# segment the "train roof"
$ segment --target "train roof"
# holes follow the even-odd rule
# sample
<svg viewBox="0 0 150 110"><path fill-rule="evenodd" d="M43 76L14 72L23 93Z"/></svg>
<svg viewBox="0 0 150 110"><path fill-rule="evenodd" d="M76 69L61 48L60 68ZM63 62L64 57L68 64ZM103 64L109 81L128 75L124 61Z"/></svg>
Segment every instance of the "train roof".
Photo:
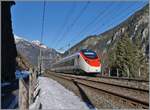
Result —
<svg viewBox="0 0 150 110"><path fill-rule="evenodd" d="M53 63L55 64L65 61L67 60L65 59L70 59L75 56L79 55L79 52L77 52L73 54L65 57L58 61L59 62Z"/></svg>
<svg viewBox="0 0 150 110"><path fill-rule="evenodd" d="M90 49L81 49L81 50L71 55L65 57L58 61L59 62L57 62L53 64L58 64L58 63L68 60L66 59L70 59L75 56L80 55L78 54L82 51L93 51Z"/></svg>

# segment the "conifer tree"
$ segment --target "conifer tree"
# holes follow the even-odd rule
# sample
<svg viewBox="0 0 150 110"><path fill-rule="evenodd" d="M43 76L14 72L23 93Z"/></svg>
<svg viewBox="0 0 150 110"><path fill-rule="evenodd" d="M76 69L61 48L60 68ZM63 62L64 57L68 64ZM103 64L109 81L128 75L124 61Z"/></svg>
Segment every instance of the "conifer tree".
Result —
<svg viewBox="0 0 150 110"><path fill-rule="evenodd" d="M138 55L138 51L136 47L131 41L128 34L125 34L125 35L121 37L120 41L117 43L115 51L116 57L116 62L115 60L116 66L117 67L122 71L123 75L124 76L135 77L137 72L138 72L139 62Z"/></svg>
<svg viewBox="0 0 150 110"><path fill-rule="evenodd" d="M137 60L137 64L136 64L138 67L138 72L137 76L142 77L144 76L145 77L149 75L146 75L147 73L144 75L140 76L140 72L144 73L149 70L147 70L148 68L148 67L146 63L146 57L142 54L144 53L141 48L141 43L142 45L140 37L138 35L137 38L135 40L135 45L137 49L136 48L137 57L136 55Z"/></svg>
<svg viewBox="0 0 150 110"><path fill-rule="evenodd" d="M126 76L127 76L130 65L131 66L129 62L131 62L131 59L130 58L132 54L131 53L131 44L129 40L130 40L127 36L126 34L126 36L122 36L122 37L118 43L116 47L116 65L120 68L118 69L122 70L123 75Z"/></svg>

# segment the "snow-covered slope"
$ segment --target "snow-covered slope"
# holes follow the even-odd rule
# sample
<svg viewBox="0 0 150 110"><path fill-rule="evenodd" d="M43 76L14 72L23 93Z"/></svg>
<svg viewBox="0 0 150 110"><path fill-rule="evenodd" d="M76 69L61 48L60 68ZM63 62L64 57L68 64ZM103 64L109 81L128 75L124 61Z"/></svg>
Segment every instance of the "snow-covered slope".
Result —
<svg viewBox="0 0 150 110"><path fill-rule="evenodd" d="M16 44L17 43L22 41L26 41L33 44L34 45L35 45L42 48L48 48L48 47L40 42L41 41L35 40L31 41L31 42L27 40L22 37L15 35L14 34Z"/></svg>

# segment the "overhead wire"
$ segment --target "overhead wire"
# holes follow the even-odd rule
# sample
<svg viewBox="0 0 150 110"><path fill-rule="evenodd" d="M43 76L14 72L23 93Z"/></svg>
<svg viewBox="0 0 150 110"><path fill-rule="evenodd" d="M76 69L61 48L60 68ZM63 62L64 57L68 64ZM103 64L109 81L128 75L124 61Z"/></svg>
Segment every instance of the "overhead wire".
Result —
<svg viewBox="0 0 150 110"><path fill-rule="evenodd" d="M129 5L128 7L121 11L119 12L121 12L124 11L122 12L126 11L127 8L129 8ZM69 42L71 42L75 39L73 39ZM100 25L96 25L99 27L100 27ZM119 14L119 15L123 16L120 14ZM108 15L110 15L109 13ZM104 16L103 18L105 18ZM118 18L118 17L117 16L117 18ZM98 23L97 22L97 24L98 24ZM106 25L106 24L105 23L105 25Z"/></svg>
<svg viewBox="0 0 150 110"><path fill-rule="evenodd" d="M112 20L113 18L113 21L114 21L118 19L120 19L120 17L124 18L126 15L125 11L126 12L128 8L128 10L133 7L132 3L131 5L130 5L124 9L119 11L121 12L120 13L124 14L123 15L119 14L121 16L117 17L113 16ZM107 25L105 24L104 23L103 27L107 26L108 27L113 26L111 25L115 23L113 22L109 22L111 23ZM98 31L99 29L99 27L96 27L95 30L92 31L93 33ZM122 13L123 11L124 13ZM131 11L132 11L132 10L131 9Z"/></svg>
<svg viewBox="0 0 150 110"><path fill-rule="evenodd" d="M43 43L43 39L44 31L44 27L45 13L46 1L44 0L43 8L42 21L41 34L40 42ZM40 53L38 63L39 61L39 71L41 75L42 69L42 51L40 47Z"/></svg>
<svg viewBox="0 0 150 110"><path fill-rule="evenodd" d="M96 24L98 24L97 26L94 26L100 28L100 25L98 24L98 22ZM102 22L107 19L102 19L101 22ZM102 26L106 25L107 23L106 24L102 23ZM124 12L126 9L125 10L119 10L121 12L123 11ZM105 17L102 18L108 18L108 17L105 16ZM110 14L107 14L108 16L110 16ZM122 16L122 14L118 14ZM107 21L110 21L110 20L107 20ZM116 12L118 12L117 10ZM115 15L116 17L117 15ZM89 31L91 31L90 29ZM109 18L110 18L110 17ZM118 18L118 17L117 17ZM112 19L112 18L111 18ZM93 29L93 28L92 29Z"/></svg>
<svg viewBox="0 0 150 110"><path fill-rule="evenodd" d="M108 27L112 25L113 23L113 22L107 26ZM125 18L126 16L126 14L123 14L125 15L121 18ZM130 5L132 6L127 7L127 9L128 9L134 5ZM131 15L126 18L126 19L131 16L132 16L133 12ZM131 9L130 11L132 11ZM145 4L146 4L146 3L145 2ZM118 17L117 16L117 18L118 18ZM115 19L116 19L116 18L115 17ZM121 20L121 22L122 22L122 21ZM106 26L106 25L105 24L105 26Z"/></svg>
<svg viewBox="0 0 150 110"><path fill-rule="evenodd" d="M73 21L67 28L67 29L63 34L59 40L57 41L60 45L60 43L64 38L65 40L65 38L68 33L74 26L81 16L85 11L87 8L90 2L88 1L85 5L81 10L78 15L77 17L76 15L76 17Z"/></svg>
<svg viewBox="0 0 150 110"><path fill-rule="evenodd" d="M80 36L82 33L88 29L90 25L97 24L97 22L99 22L99 20L101 20L101 18L104 19L104 16L107 15L109 11L108 11L108 9L111 9L114 6L111 4L108 5L108 8L105 9L104 11L103 10L101 11L101 9L97 15L97 16L95 16L93 20L91 20L91 22L89 22L87 25L84 26L84 28L83 27L81 31L79 31L79 33L77 34L77 36ZM75 37L71 39L71 40L69 41L70 42L74 41ZM103 11L103 12L102 11Z"/></svg>
<svg viewBox="0 0 150 110"><path fill-rule="evenodd" d="M97 21L102 20L100 18L104 16L106 13L109 7L110 9L112 6L112 4L109 4L107 10L105 9L103 13L101 13L101 10L96 17L90 22L78 33L80 37L81 32L82 33L87 29L88 29L89 26L93 24L96 24Z"/></svg>
<svg viewBox="0 0 150 110"><path fill-rule="evenodd" d="M73 14L75 10L76 6L76 3L74 1L70 10L69 10L65 18L65 20L63 24L62 24L57 32L59 34L55 35L57 36L54 43L53 42L55 48L56 44L57 40L58 41L60 36L64 31L67 25L69 20Z"/></svg>
<svg viewBox="0 0 150 110"><path fill-rule="evenodd" d="M122 10L120 10L116 12L122 13L117 15L121 15L118 17L116 14L115 16L112 16L112 18L111 19L113 19L112 21L115 21L116 18L119 18L123 16L123 14L125 15L124 13L125 13L126 10L132 7L133 5L130 5ZM95 33L96 31L99 30L100 27L100 25L97 26L91 33ZM103 27L106 26L106 24L102 24ZM124 12L124 13L121 12ZM108 20L111 21L111 20ZM108 24L109 22L107 23ZM113 22L111 23L112 24ZM117 16L117 17L116 17ZM109 26L109 25L108 26Z"/></svg>
<svg viewBox="0 0 150 110"><path fill-rule="evenodd" d="M126 11L128 11L130 9L130 11L132 11L130 8L132 8L133 4L127 6L129 6L122 10L119 10L121 13L123 12L123 18L127 16L125 16L126 14L124 14L124 13L126 13ZM121 15L120 17L115 17L116 15L112 17L113 20L112 21L115 21L116 18L120 19L120 17L122 17L122 15L120 14L119 15ZM103 26L107 26L106 24L102 24ZM113 24L113 22L112 23L108 25L109 26ZM98 30L98 27L96 29ZM96 30L95 31L96 32ZM127 9L128 9L128 10ZM117 11L118 12L118 11ZM99 26L100 27L100 26ZM93 32L93 31L92 31Z"/></svg>
<svg viewBox="0 0 150 110"><path fill-rule="evenodd" d="M89 26L90 25L94 24L98 24L99 20L102 20L97 18L100 18L102 15L99 13L96 17L83 28L79 33L80 36ZM125 10L119 10L119 12L123 12L126 11L127 8L128 10L130 6L128 6ZM107 13L103 14L103 20L105 20L104 14L105 15L111 16L109 15L111 14L105 14ZM100 25L97 25L95 29L96 29L96 30L99 29ZM106 26L106 24L102 23L101 27L102 26ZM112 23L110 24L107 26L112 25ZM122 14L118 14L121 16L122 16ZM116 19L115 17L113 20ZM69 44L73 41L72 39L71 42ZM118 16L117 18L119 19ZM94 33L95 31L94 29ZM108 10L108 9L107 8L107 10ZM117 9L117 11L118 11L118 10ZM116 14L116 16L117 16L117 15ZM93 23L94 22L96 23ZM68 31L67 30L67 32L68 32ZM62 38L61 37L61 39L62 39ZM73 37L73 39L74 39L74 38ZM63 48L64 48L64 47L63 46ZM97 28L97 27L98 27L98 28ZM92 32L93 32L93 31L92 31Z"/></svg>

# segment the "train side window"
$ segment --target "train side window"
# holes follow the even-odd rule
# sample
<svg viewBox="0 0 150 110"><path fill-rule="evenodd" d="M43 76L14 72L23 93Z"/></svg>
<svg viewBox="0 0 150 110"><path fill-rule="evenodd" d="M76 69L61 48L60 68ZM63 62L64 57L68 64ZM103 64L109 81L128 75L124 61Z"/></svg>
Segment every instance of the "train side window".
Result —
<svg viewBox="0 0 150 110"><path fill-rule="evenodd" d="M63 62L60 63L55 66L56 67L60 67L69 66L73 66L74 64L74 59L71 60Z"/></svg>

